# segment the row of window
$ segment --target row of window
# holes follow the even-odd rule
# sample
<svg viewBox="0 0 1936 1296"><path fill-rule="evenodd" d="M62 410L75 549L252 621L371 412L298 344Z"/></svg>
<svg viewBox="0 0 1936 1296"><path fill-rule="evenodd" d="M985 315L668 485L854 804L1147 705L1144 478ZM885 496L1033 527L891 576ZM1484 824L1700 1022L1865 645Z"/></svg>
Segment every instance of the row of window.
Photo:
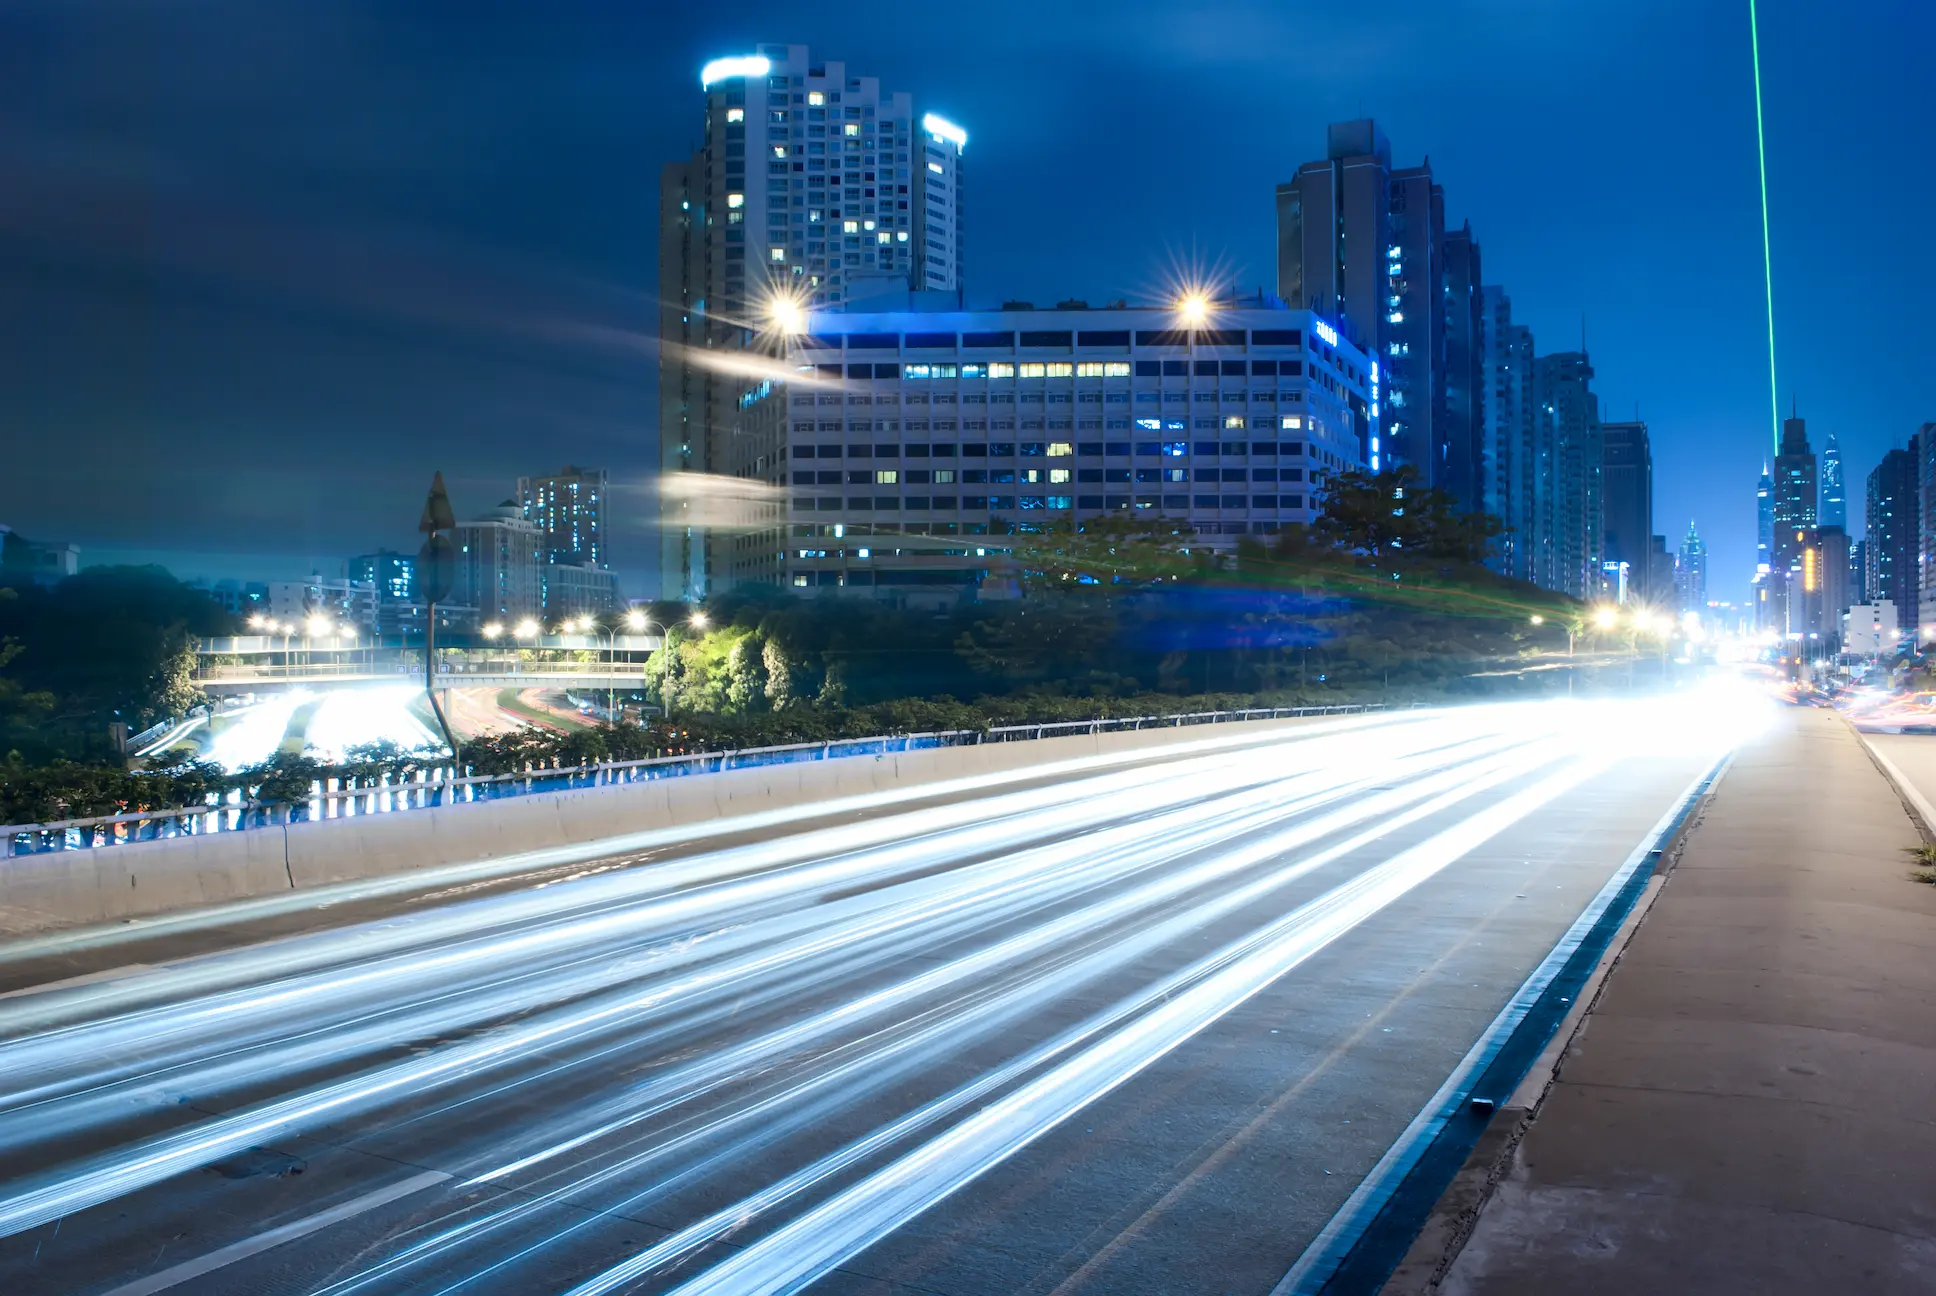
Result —
<svg viewBox="0 0 1936 1296"><path fill-rule="evenodd" d="M911 510L940 511L1086 510L1090 511L1143 510L1184 511L1226 509L1302 509L1305 505L1304 494L1179 493L1154 494L1014 495L793 497L792 508L795 512L829 511L862 512Z"/></svg>
<svg viewBox="0 0 1936 1296"><path fill-rule="evenodd" d="M1164 482L1303 482L1304 468L1230 468L1186 468L979 469L901 469L797 471L790 475L794 486L829 485L897 484L920 485L1049 483Z"/></svg>
<svg viewBox="0 0 1936 1296"><path fill-rule="evenodd" d="M1300 360L1140 360L1136 361L1084 361L925 363L818 363L812 367L821 378L917 381L955 379L1012 379L1148 377L1195 377L1302 376L1303 368Z"/></svg>
<svg viewBox="0 0 1936 1296"><path fill-rule="evenodd" d="M792 459L859 458L962 458L1148 456L1178 458L1193 454L1197 456L1249 456L1258 457L1301 456L1306 452L1304 442L1252 441L1171 441L1031 442L1009 443L1004 442L953 444L949 443L792 445Z"/></svg>
<svg viewBox="0 0 1936 1296"><path fill-rule="evenodd" d="M1195 330L1159 330L1087 330L993 331L897 333L855 333L839 335L812 335L801 340L805 347L840 350L844 341L847 349L933 350L1013 348L1019 344L1020 348L1153 346L1162 347L1186 347L1190 346L1239 347L1245 346L1296 347L1304 345L1301 330Z"/></svg>

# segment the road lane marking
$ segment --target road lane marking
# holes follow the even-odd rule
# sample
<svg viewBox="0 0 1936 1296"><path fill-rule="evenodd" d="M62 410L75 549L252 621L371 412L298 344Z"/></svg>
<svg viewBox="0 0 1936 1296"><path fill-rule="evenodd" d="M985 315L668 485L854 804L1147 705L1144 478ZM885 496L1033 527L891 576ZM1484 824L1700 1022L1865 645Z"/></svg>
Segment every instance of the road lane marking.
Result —
<svg viewBox="0 0 1936 1296"><path fill-rule="evenodd" d="M110 1290L103 1296L150 1296L206 1274L451 1179L450 1172L429 1171L356 1198L329 1209L264 1232L253 1237Z"/></svg>

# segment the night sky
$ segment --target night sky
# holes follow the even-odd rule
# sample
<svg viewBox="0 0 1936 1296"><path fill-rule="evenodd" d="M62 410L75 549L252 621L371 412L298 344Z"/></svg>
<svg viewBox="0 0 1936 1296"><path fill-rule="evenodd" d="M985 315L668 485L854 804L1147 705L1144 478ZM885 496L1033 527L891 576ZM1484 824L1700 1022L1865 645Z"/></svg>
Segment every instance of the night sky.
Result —
<svg viewBox="0 0 1936 1296"><path fill-rule="evenodd" d="M510 495L515 477L575 462L608 465L615 485L614 561L630 594L646 593L655 395L656 189L659 166L689 149L699 121L699 64L765 40L804 43L968 129L967 253L970 299L1152 298L1183 268L1214 269L1243 290L1274 283L1273 185L1323 151L1325 123L1366 114L1381 120L1400 166L1430 155L1453 224L1472 221L1489 281L1505 285L1543 352L1577 347L1583 324L1609 418L1642 414L1654 432L1657 526L1676 543L1691 516L1710 543L1710 596L1741 598L1753 559L1753 483L1771 440L1746 0L1481 0L1371 6L1276 2L916 5L609 3L275 3L271 0L0 0L0 520L29 535L80 543L85 561L161 560L183 576L291 578L378 546L415 549L414 522L431 470L443 468L461 517ZM1881 453L1936 416L1935 76L1936 6L1920 0L1841 5L1765 0L1761 10L1782 410L1796 397L1816 442L1840 432L1857 527L1863 479Z"/></svg>

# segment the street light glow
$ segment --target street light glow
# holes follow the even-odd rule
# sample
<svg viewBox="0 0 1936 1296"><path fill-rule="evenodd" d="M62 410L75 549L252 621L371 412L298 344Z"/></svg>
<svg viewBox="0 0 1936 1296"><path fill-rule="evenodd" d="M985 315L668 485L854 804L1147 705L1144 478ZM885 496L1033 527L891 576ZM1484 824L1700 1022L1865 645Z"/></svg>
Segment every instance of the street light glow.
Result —
<svg viewBox="0 0 1936 1296"><path fill-rule="evenodd" d="M514 628L514 635L519 638L528 638L536 636L539 632L540 628L537 622L529 617L519 621Z"/></svg>
<svg viewBox="0 0 1936 1296"><path fill-rule="evenodd" d="M768 302L767 309L768 318L774 330L785 335L799 334L805 331L807 320L807 312L799 299L785 292L779 292Z"/></svg>
<svg viewBox="0 0 1936 1296"><path fill-rule="evenodd" d="M1177 303L1178 312L1185 323L1191 325L1201 325L1207 320L1209 312L1209 299L1202 291L1189 291Z"/></svg>
<svg viewBox="0 0 1936 1296"><path fill-rule="evenodd" d="M505 631L503 625L498 622L489 622L482 627L482 633L486 639L495 640Z"/></svg>
<svg viewBox="0 0 1936 1296"><path fill-rule="evenodd" d="M625 620L627 627L633 630L644 630L649 623L644 613L635 609L627 613Z"/></svg>
<svg viewBox="0 0 1936 1296"><path fill-rule="evenodd" d="M1616 610L1610 607L1604 607L1597 610L1594 614L1594 624L1601 629L1613 629L1618 623L1618 614Z"/></svg>
<svg viewBox="0 0 1936 1296"><path fill-rule="evenodd" d="M321 637L331 632L331 624L326 618L319 616L311 616L304 625L310 636Z"/></svg>
<svg viewBox="0 0 1936 1296"><path fill-rule="evenodd" d="M1544 624L1544 617L1539 614L1533 614L1530 619L1531 624L1536 626Z"/></svg>
<svg viewBox="0 0 1936 1296"><path fill-rule="evenodd" d="M695 611L690 615L689 622L694 628L704 630L709 624L709 617L702 611Z"/></svg>

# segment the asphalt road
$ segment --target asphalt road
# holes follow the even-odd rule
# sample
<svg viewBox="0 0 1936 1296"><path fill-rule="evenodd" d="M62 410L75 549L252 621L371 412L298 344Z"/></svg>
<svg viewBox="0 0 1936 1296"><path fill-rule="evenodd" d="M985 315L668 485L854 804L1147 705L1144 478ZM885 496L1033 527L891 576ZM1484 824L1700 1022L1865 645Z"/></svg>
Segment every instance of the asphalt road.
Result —
<svg viewBox="0 0 1936 1296"><path fill-rule="evenodd" d="M405 892L333 896L329 907L269 906L1 947L0 1290L9 1293L554 1292L1177 1293L1269 1293L1608 877L1732 738L1731 721L1684 697L1661 701L1476 708L1305 727L1259 742L1215 734L1185 750L864 805L823 804L779 824L724 821L645 853L510 878L452 874Z"/></svg>

